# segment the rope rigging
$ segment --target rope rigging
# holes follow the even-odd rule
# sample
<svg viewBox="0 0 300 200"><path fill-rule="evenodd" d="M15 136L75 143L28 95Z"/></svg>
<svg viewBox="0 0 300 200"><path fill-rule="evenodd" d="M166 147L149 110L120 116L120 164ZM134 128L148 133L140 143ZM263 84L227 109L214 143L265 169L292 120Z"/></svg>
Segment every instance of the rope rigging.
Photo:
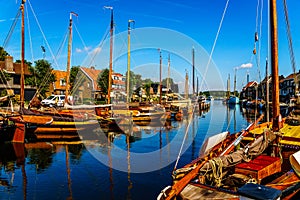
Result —
<svg viewBox="0 0 300 200"><path fill-rule="evenodd" d="M91 57L91 59L88 66L91 66L94 62L96 57L100 51L100 50L97 49L102 49L102 48L104 44L104 42L107 38L109 34L110 27L109 25L101 41L94 52L94 53ZM79 79L75 81L75 84L70 92L71 92L71 94L78 89L81 85L84 78L84 76L82 76L78 78Z"/></svg>
<svg viewBox="0 0 300 200"><path fill-rule="evenodd" d="M212 49L210 53L208 62L205 69L205 74L204 72L203 78L200 85L200 87L201 89L203 85L205 80L209 65L212 59L212 57L216 44L216 43L218 39L219 33L220 33L224 18L225 18L225 15L229 4L229 0L227 0L226 3L222 16L218 29L214 42Z"/></svg>
<svg viewBox="0 0 300 200"><path fill-rule="evenodd" d="M260 64L260 56L261 46L262 28L262 24L263 6L263 0L259 0L257 1L256 16L256 25L254 39L254 46L253 53L255 56L258 72L258 79L260 83L261 81ZM258 22L258 19L260 15L260 22ZM258 48L256 45L258 42ZM259 7L260 9L260 14L259 11ZM258 29L259 27L259 31Z"/></svg>
<svg viewBox="0 0 300 200"><path fill-rule="evenodd" d="M18 9L18 11L15 17L12 25L8 33L8 34L5 39L3 45L2 45L4 49L6 48L9 42L13 32L18 21L21 13L20 9Z"/></svg>
<svg viewBox="0 0 300 200"><path fill-rule="evenodd" d="M294 77L295 87L295 93L297 96L298 92L297 75L296 69L296 65L294 53L293 49L292 38L290 28L290 24L288 14L288 9L286 0L283 0L284 6L285 21L286 25L287 33L289 47L289 51L291 62L291 66L292 64L293 71L295 78Z"/></svg>

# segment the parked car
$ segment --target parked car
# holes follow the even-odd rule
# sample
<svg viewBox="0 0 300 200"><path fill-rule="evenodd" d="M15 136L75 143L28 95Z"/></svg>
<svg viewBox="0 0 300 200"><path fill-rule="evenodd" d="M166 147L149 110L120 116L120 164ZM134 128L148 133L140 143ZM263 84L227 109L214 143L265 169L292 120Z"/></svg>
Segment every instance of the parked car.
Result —
<svg viewBox="0 0 300 200"><path fill-rule="evenodd" d="M55 106L60 107L64 106L65 96L66 95L52 95L50 96L45 99L41 101L42 106L47 106L51 107Z"/></svg>

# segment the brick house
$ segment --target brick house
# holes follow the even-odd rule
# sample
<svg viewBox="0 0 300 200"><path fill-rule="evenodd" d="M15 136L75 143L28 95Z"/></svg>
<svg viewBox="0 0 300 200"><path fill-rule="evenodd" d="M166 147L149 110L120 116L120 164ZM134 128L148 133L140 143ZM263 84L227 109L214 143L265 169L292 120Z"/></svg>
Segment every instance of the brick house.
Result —
<svg viewBox="0 0 300 200"><path fill-rule="evenodd" d="M243 87L241 92L240 94L240 98L243 99L251 99L251 100L256 98L256 92L258 85L259 84L255 81L250 81L252 82L248 82L246 86Z"/></svg>
<svg viewBox="0 0 300 200"><path fill-rule="evenodd" d="M75 87L73 93L75 93L80 98L84 100L85 99L102 99L106 97L102 94L102 92L97 83L99 74L101 73L101 70L96 69L93 67L88 68L84 67L80 67L75 82ZM119 73L117 73L113 72L112 77L113 82L112 83L112 93L111 98L117 97L124 96L126 91L125 86L126 77Z"/></svg>
<svg viewBox="0 0 300 200"><path fill-rule="evenodd" d="M20 93L20 86L21 68L21 64L19 63L14 63L13 61L13 57L11 56L6 56L4 61L0 61L0 72L6 72L10 77L10 81L0 80L0 92L7 91L8 94L12 94L19 95ZM29 86L25 85L24 98L26 101L30 101L34 95L36 91L36 87ZM27 65L25 63L24 68L24 78L28 77L32 75Z"/></svg>
<svg viewBox="0 0 300 200"><path fill-rule="evenodd" d="M66 88L66 82L67 72L58 70L52 70L52 72L55 76L56 77L56 81L52 83L49 87L49 94L48 92L47 96L51 94L60 95L61 95L65 94Z"/></svg>
<svg viewBox="0 0 300 200"><path fill-rule="evenodd" d="M97 83L97 79L101 71L102 70L98 70L93 67L88 68L84 67L80 67L76 78L75 81L73 92L74 94L78 95L79 98L83 100L86 99L91 99L91 98L95 99L100 98L100 88L99 88Z"/></svg>

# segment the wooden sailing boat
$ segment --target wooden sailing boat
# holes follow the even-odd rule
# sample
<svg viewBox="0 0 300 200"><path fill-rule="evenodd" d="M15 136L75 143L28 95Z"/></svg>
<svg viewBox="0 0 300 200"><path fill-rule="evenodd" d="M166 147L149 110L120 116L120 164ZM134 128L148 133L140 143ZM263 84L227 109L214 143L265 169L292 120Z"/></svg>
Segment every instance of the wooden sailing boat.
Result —
<svg viewBox="0 0 300 200"><path fill-rule="evenodd" d="M20 88L20 106L19 113L7 113L7 116L4 117L7 119L14 122L14 125L3 128L7 131L11 133L11 129L10 131L7 130L12 128L13 136L12 142L19 142L23 143L25 138L26 131L30 129L34 129L39 126L41 126L48 125L52 123L53 119L51 116L43 116L27 115L23 113L24 109L24 75L24 70L25 64L24 60L25 50L24 45L25 47L24 20L24 12L25 0L22 0L22 2L20 8L22 16L21 21L21 67Z"/></svg>
<svg viewBox="0 0 300 200"><path fill-rule="evenodd" d="M99 126L98 122L94 116L93 119L89 119L95 115L94 107L90 106L89 108L80 106L78 107L71 106L68 104L69 90L69 83L70 73L71 59L72 37L72 16L79 16L75 13L70 11L69 28L68 50L67 65L67 71L66 84L64 108L60 109L56 109L49 111L34 111L45 116L52 116L54 120L50 126L44 127L39 127L33 132L37 137L44 138L78 138L78 131L88 129L93 129ZM66 136L63 135L66 134Z"/></svg>
<svg viewBox="0 0 300 200"><path fill-rule="evenodd" d="M239 99L236 95L236 73L237 69L235 69L234 84L234 95L230 95L228 101L229 104L238 104L239 103Z"/></svg>
<svg viewBox="0 0 300 200"><path fill-rule="evenodd" d="M290 199L300 191L300 179L298 174L299 170L300 152L295 152L300 148L299 136L300 126L290 125L281 117L279 109L279 91L278 68L278 50L276 0L270 0L271 44L272 74L272 97L273 117L272 122L268 122L258 125L255 123L244 130L236 134L227 137L217 144L205 155L192 162L181 169L174 171L174 181L173 185L165 188L158 197L158 199L176 199L176 197L184 199Z"/></svg>

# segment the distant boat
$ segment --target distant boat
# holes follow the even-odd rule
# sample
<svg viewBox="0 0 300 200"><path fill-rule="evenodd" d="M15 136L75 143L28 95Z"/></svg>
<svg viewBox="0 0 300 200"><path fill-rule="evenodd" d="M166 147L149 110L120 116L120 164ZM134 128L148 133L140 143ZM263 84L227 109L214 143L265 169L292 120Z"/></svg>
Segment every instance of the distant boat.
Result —
<svg viewBox="0 0 300 200"><path fill-rule="evenodd" d="M198 98L198 102L205 102L206 100L206 96L204 95L200 95Z"/></svg>
<svg viewBox="0 0 300 200"><path fill-rule="evenodd" d="M239 98L235 96L230 96L228 100L228 104L238 104L239 102Z"/></svg>
<svg viewBox="0 0 300 200"><path fill-rule="evenodd" d="M214 97L213 96L209 96L207 99L207 100L212 101L214 100Z"/></svg>

